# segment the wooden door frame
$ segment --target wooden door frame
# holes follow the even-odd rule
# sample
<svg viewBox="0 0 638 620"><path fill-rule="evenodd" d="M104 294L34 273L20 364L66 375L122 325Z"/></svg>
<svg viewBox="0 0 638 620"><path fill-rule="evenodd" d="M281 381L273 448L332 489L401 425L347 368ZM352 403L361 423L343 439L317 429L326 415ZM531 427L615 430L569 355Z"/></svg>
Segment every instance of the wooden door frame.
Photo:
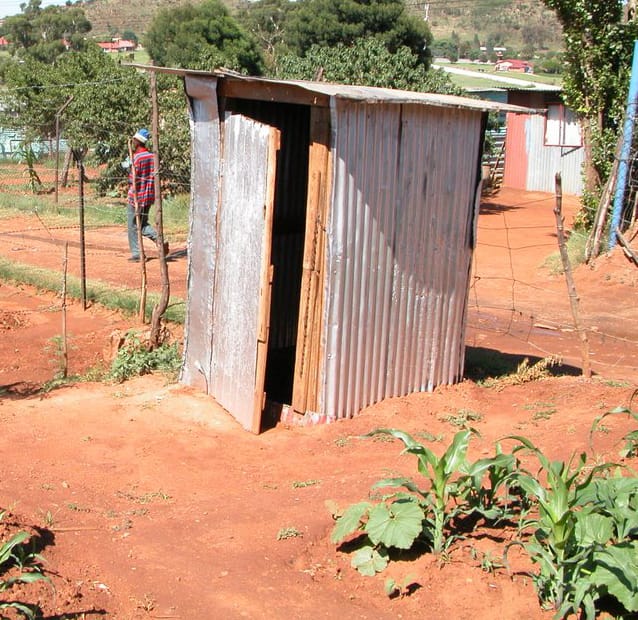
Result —
<svg viewBox="0 0 638 620"><path fill-rule="evenodd" d="M281 136L278 130L271 128L268 149L267 191L264 207L264 229L261 277L260 278L258 333L256 361L253 425L251 431L257 435L260 431L262 414L266 405L265 380L270 322L270 313L273 272L273 266L271 260L273 219L277 168L277 155L280 148Z"/></svg>
<svg viewBox="0 0 638 620"><path fill-rule="evenodd" d="M326 227L331 191L330 108L313 106L310 115L308 180L303 261L292 400L292 409L299 414L317 410L320 363L323 357L321 342L323 305L324 301L323 288L326 234Z"/></svg>

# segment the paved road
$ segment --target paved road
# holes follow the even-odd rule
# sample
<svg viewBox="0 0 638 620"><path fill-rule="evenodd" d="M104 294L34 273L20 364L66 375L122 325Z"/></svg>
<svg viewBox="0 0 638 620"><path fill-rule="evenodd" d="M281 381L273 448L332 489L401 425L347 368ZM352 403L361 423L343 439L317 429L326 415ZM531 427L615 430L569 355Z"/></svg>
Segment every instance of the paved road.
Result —
<svg viewBox="0 0 638 620"><path fill-rule="evenodd" d="M492 81L501 82L513 86L519 86L531 90L558 91L562 90L560 86L531 81L500 75L493 71L483 73L439 64L432 64L433 68L442 69L447 72L459 75Z"/></svg>

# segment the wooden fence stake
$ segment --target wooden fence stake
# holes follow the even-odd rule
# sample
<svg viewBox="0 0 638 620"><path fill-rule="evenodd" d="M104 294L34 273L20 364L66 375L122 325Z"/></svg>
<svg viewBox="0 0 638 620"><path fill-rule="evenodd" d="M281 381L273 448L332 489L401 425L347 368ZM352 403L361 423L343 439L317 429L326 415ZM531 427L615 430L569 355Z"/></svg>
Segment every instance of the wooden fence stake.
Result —
<svg viewBox="0 0 638 620"><path fill-rule="evenodd" d="M62 341L61 345L62 351L62 358L63 366L62 368L63 378L66 378L68 373L68 357L67 334L67 319L66 308L67 286L68 244L66 241L64 246L63 269L62 301Z"/></svg>
<svg viewBox="0 0 638 620"><path fill-rule="evenodd" d="M556 218L557 234L558 243L567 285L572 314L575 326L581 341L582 373L585 378L591 378L590 356L589 351L587 334L580 321L579 312L579 302L565 240L562 211L562 181L560 173L557 173L555 177L556 187L556 204L554 209L554 213Z"/></svg>
<svg viewBox="0 0 638 620"><path fill-rule="evenodd" d="M158 238L158 250L160 258L160 270L162 282L162 291L160 299L153 309L151 318L150 345L153 349L162 344L161 321L166 311L170 298L170 283L164 243L163 216L163 209L159 160L159 111L157 89L157 80L155 72L151 72L150 78L152 113L152 135L154 150L154 161L155 205L156 227Z"/></svg>

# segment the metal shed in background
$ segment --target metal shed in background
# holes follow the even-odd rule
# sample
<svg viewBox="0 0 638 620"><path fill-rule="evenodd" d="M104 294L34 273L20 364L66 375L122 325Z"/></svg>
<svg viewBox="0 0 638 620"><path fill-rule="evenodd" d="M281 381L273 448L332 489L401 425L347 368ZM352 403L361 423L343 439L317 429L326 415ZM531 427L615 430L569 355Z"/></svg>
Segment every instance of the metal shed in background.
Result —
<svg viewBox="0 0 638 620"><path fill-rule="evenodd" d="M185 355L181 381L205 389L247 429L257 432L281 417L290 421L330 421L349 417L376 401L457 381L463 374L466 304L480 190L480 162L487 111L512 107L458 97L309 82L274 81L225 73L184 72L185 86L191 105L192 155L192 187Z"/></svg>

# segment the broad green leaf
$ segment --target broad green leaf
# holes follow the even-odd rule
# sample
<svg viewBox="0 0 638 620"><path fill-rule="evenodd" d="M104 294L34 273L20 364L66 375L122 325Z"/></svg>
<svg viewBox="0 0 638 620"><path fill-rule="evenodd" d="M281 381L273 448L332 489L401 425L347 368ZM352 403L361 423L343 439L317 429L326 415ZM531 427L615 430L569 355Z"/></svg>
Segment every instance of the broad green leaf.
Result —
<svg viewBox="0 0 638 620"><path fill-rule="evenodd" d="M361 523L363 518L371 508L371 504L367 502L360 502L349 507L345 510L342 516L338 518L331 534L331 543L338 543L357 530L361 529Z"/></svg>
<svg viewBox="0 0 638 620"><path fill-rule="evenodd" d="M25 604L18 602L0 602L0 609L14 609L20 612L26 618L30 620L35 620L35 614L33 610Z"/></svg>
<svg viewBox="0 0 638 620"><path fill-rule="evenodd" d="M6 542L0 547L0 564L6 562L11 556L14 547L18 546L22 544L30 537L29 533L22 531L24 532L19 532Z"/></svg>
<svg viewBox="0 0 638 620"><path fill-rule="evenodd" d="M616 598L628 612L638 612L638 551L638 541L632 541L608 547L594 554L595 568L589 578L599 586L606 588L607 592Z"/></svg>
<svg viewBox="0 0 638 620"><path fill-rule="evenodd" d="M416 494L424 495L423 491L417 487L413 480L409 478L399 477L394 478L388 478L380 480L373 484L372 489L380 488L385 487L403 487L408 490Z"/></svg>
<svg viewBox="0 0 638 620"><path fill-rule="evenodd" d="M387 578L384 583L384 591L387 596L392 596L400 588L396 582L393 578Z"/></svg>
<svg viewBox="0 0 638 620"><path fill-rule="evenodd" d="M596 513L590 514L581 512L576 514L576 534L579 545L584 546L588 546L597 543L603 545L607 544L612 538L614 534L614 524L613 519Z"/></svg>
<svg viewBox="0 0 638 620"><path fill-rule="evenodd" d="M444 464L444 474L449 475L455 471L459 470L465 460L470 438L471 432L470 430L465 430L457 433L454 437L452 444L450 445L441 459Z"/></svg>
<svg viewBox="0 0 638 620"><path fill-rule="evenodd" d="M371 546L367 546L354 553L351 562L351 566L364 576L373 576L377 573L383 571L388 565L389 559L387 550L383 548L377 549Z"/></svg>
<svg viewBox="0 0 638 620"><path fill-rule="evenodd" d="M365 530L372 542L376 544L380 543L387 547L393 547L401 549L409 549L420 534L423 528L424 512L416 502L403 500L394 502L389 505L379 504L370 511L369 517Z"/></svg>

